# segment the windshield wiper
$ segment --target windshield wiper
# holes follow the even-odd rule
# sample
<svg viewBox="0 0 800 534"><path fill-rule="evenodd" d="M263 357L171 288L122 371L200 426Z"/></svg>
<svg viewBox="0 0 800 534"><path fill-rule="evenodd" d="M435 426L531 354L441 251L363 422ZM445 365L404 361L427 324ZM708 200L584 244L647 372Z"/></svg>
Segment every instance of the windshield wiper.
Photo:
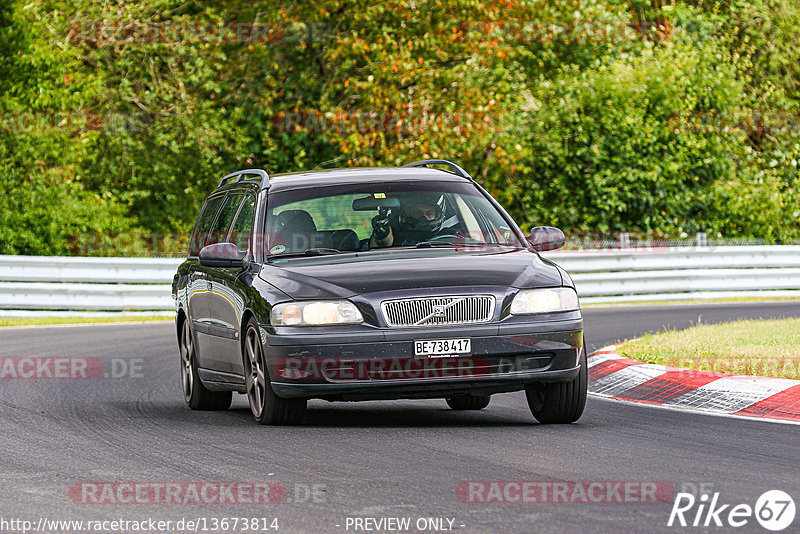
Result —
<svg viewBox="0 0 800 534"><path fill-rule="evenodd" d="M462 242L456 243L437 241L423 241L416 244L415 248L451 247L463 248L463 249L486 248L484 249L493 248L509 247L519 249L519 245L484 242Z"/></svg>
<svg viewBox="0 0 800 534"><path fill-rule="evenodd" d="M423 241L416 244L414 248L421 248L444 247L455 247L456 245L452 243L444 242L438 241L440 242L430 241Z"/></svg>
<svg viewBox="0 0 800 534"><path fill-rule="evenodd" d="M338 249L332 248L310 248L300 252L301 251L294 252L273 254L268 256L268 260L291 257L310 256L333 255L342 253Z"/></svg>

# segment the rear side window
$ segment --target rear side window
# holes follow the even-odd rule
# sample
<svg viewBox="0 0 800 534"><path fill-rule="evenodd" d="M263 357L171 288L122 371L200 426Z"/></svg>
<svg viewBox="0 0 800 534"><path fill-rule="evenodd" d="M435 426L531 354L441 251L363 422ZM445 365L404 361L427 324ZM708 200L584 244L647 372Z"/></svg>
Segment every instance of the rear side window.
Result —
<svg viewBox="0 0 800 534"><path fill-rule="evenodd" d="M205 241L205 245L207 245L224 242L237 211L243 195L239 193L228 195Z"/></svg>
<svg viewBox="0 0 800 534"><path fill-rule="evenodd" d="M219 196L207 200L198 218L192 238L190 242L189 251L189 256L197 256L204 243L213 223L216 214L224 197Z"/></svg>
<svg viewBox="0 0 800 534"><path fill-rule="evenodd" d="M255 216L255 198L251 195L247 195L242 205L231 230L231 234L229 241L235 243L240 250L247 250Z"/></svg>

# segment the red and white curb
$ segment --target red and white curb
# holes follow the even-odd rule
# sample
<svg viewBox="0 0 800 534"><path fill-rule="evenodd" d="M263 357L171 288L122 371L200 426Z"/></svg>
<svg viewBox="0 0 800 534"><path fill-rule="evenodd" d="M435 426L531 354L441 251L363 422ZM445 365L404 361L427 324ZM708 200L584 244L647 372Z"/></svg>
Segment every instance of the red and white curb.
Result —
<svg viewBox="0 0 800 534"><path fill-rule="evenodd" d="M717 372L692 370L645 363L621 357L616 352L616 344L599 350L588 357L589 389L591 393L615 399L721 414L800 422L800 381L778 378L736 375Z"/></svg>

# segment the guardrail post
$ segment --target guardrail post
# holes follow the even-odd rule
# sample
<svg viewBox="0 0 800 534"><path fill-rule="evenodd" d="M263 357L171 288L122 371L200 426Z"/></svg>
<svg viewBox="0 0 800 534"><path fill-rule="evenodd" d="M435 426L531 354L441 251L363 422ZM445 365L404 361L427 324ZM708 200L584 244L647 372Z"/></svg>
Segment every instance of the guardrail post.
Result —
<svg viewBox="0 0 800 534"><path fill-rule="evenodd" d="M622 249L626 249L630 248L630 238L629 233L625 232L619 234L619 248Z"/></svg>
<svg viewBox="0 0 800 534"><path fill-rule="evenodd" d="M707 234L704 232L698 232L696 236L696 246L699 247L707 247Z"/></svg>

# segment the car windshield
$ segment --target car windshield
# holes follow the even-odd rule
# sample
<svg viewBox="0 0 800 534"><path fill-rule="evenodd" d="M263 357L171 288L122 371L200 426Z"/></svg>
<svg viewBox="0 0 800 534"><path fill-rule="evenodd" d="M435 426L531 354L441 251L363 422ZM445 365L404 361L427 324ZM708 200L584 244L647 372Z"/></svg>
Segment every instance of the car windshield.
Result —
<svg viewBox="0 0 800 534"><path fill-rule="evenodd" d="M486 246L519 248L524 246L517 232L487 198L473 184L456 182L398 182L394 183L369 183L307 188L271 193L268 199L266 249L270 256L334 254L385 249Z"/></svg>

